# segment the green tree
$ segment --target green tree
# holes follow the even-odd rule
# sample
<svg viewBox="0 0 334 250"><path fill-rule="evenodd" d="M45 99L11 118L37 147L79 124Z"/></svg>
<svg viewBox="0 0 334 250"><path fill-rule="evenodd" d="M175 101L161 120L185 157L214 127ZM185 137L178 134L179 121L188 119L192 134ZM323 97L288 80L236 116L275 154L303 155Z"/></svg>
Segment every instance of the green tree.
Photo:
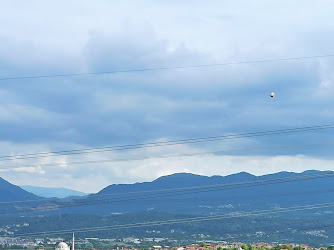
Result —
<svg viewBox="0 0 334 250"><path fill-rule="evenodd" d="M201 247L207 248L208 247L205 242L202 242L201 245Z"/></svg>
<svg viewBox="0 0 334 250"><path fill-rule="evenodd" d="M287 249L292 250L291 247L290 247L286 245L282 245L278 248L281 249Z"/></svg>

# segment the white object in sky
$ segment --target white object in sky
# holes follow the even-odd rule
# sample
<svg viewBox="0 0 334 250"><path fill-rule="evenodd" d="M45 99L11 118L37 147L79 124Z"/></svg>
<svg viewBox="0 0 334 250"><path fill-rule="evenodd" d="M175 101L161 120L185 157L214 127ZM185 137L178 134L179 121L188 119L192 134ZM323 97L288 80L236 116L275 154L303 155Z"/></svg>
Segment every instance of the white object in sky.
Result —
<svg viewBox="0 0 334 250"><path fill-rule="evenodd" d="M274 97L275 95L274 91L273 93L272 91L270 94L270 97Z"/></svg>

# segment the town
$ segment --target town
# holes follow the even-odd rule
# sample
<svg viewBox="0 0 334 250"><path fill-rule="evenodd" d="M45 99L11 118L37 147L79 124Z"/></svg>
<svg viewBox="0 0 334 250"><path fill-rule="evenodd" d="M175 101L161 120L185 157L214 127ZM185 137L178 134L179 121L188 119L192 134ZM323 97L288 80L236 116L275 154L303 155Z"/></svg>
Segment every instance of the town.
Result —
<svg viewBox="0 0 334 250"><path fill-rule="evenodd" d="M270 243L258 242L253 243L239 242L213 241L209 240L204 242L203 241L189 242L187 244L183 244L179 241L174 239L160 238L145 238L126 237L122 238L79 238L75 240L75 250L84 249L102 249L125 250L136 250L140 249L157 250L225 250L266 250L270 249L275 250L308 250L323 249L334 250L334 246L325 246L316 248L306 244L288 243L280 243L274 242ZM64 242L69 245L73 244L71 240L60 237L32 238L12 237L0 237L0 249L29 249L42 250L55 249L60 242Z"/></svg>

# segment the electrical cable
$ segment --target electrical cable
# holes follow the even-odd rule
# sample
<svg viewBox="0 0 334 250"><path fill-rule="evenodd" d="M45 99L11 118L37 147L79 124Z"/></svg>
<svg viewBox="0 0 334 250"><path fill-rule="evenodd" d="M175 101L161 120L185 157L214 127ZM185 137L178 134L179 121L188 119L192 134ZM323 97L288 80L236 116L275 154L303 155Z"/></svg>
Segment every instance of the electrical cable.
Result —
<svg viewBox="0 0 334 250"><path fill-rule="evenodd" d="M0 161L27 159L46 157L57 155L71 155L91 153L111 151L118 151L135 149L142 148L148 148L166 146L170 146L187 144L196 143L208 142L222 140L227 140L245 138L263 136L294 133L299 132L313 131L317 130L330 129L334 128L334 124L328 124L324 125L320 125L301 127L265 131L245 133L235 134L204 137L193 138L180 140L175 140L158 142L144 143L123 145L102 147L79 149L71 150L67 150L48 152L44 152L25 154L18 154L14 155L0 156Z"/></svg>
<svg viewBox="0 0 334 250"><path fill-rule="evenodd" d="M182 188L181 190L175 190L178 191L182 191L182 192L158 194L155 194L147 196L147 194L141 195L136 194L136 196L132 197L127 197L124 199L102 200L88 201L80 202L67 202L43 205L35 207L31 207L12 210L4 210L0 212L0 214L20 213L27 212L45 212L50 211L61 208L68 207L72 207L92 205L107 204L117 204L127 202L139 201L155 198L161 198L180 195L194 194L199 193L230 189L251 187L263 185L274 184L279 184L294 181L310 180L310 179L330 177L334 175L334 173L324 175L320 175L300 176L296 178L292 178L270 179L265 182L248 182L247 184L243 183L242 185L234 183L238 185L229 184L205 186L192 187L188 188L189 192L185 192L186 188ZM19 201L13 202L2 202L2 206L3 204L7 205L13 203L18 203ZM333 193L333 190L328 191ZM94 195L90 197L95 198ZM201 190L195 190L197 189L203 189Z"/></svg>
<svg viewBox="0 0 334 250"><path fill-rule="evenodd" d="M86 228L60 230L58 230L41 232L20 234L13 235L12 237L37 236L44 234L60 234L86 232L98 231L107 230L116 230L142 227L153 226L158 226L175 224L186 223L199 222L206 221L227 219L243 217L268 215L270 214L279 213L296 212L306 210L311 210L315 209L324 208L334 207L334 202L330 203L315 204L300 206L296 206L285 208L262 210L250 212L246 212L242 214L227 215L213 216L202 216L191 218L177 219L161 221L157 221L138 223L127 224L111 226L105 226Z"/></svg>
<svg viewBox="0 0 334 250"><path fill-rule="evenodd" d="M327 224L325 225L309 227L305 228L300 230L301 229L293 229L282 231L278 231L267 233L266 233L262 236L265 236L279 234L294 232L298 232L296 231L302 232L308 230L322 229L332 227L334 227L334 224ZM255 235L251 235L253 236L240 236L224 238L227 240L228 239L243 239L255 237Z"/></svg>
<svg viewBox="0 0 334 250"><path fill-rule="evenodd" d="M301 60L310 59L325 58L334 57L334 54L328 54L324 55L314 55L310 56L292 57L282 58L266 59L256 60L244 61L240 61L220 63L204 64L192 65L176 66L162 67L148 68L136 69L118 70L99 72L74 73L62 74L39 75L31 76L22 76L4 77L0 78L0 81L16 80L29 79L36 79L66 77L82 76L97 75L105 75L127 73L153 71L171 70L178 69L201 68L205 67L226 66L230 65L249 64L260 63L275 62L284 61Z"/></svg>
<svg viewBox="0 0 334 250"><path fill-rule="evenodd" d="M232 188L242 186L240 187L245 187L245 185L259 184L260 185L273 184L290 182L304 180L323 178L332 177L334 176L334 172L327 172L320 174L316 174L297 176L274 178L265 180L261 180L241 182L227 183L223 184L207 185L194 186L186 187L170 188L164 189L146 190L127 192L114 193L106 194L92 194L89 196L95 198L99 197L116 196L125 196L131 194L138 196L138 194L148 194L158 192L167 192L174 191L193 190L199 189L218 188ZM61 200L58 198L56 199L52 198L44 198L46 199L24 200L10 201L6 201L0 202L0 205L5 205L18 203L37 202L52 201L56 201Z"/></svg>
<svg viewBox="0 0 334 250"><path fill-rule="evenodd" d="M152 156L132 158L111 159L95 160L76 161L70 162L66 162L66 165L78 165L91 164L102 163L123 162L136 161L156 159L167 158L191 157L198 156L204 156L208 155L215 156L221 156L230 154L235 153L256 151L260 150L277 149L292 148L296 148L306 146L313 146L318 145L333 144L334 141L325 141L319 142L284 145L262 147L246 148L242 149L226 150L213 151L193 153L168 155ZM18 165L8 166L0 166L0 170L9 170L19 168L35 168L36 166L41 167L61 166L65 164L64 162L56 162L52 163L40 163L35 165L31 164Z"/></svg>

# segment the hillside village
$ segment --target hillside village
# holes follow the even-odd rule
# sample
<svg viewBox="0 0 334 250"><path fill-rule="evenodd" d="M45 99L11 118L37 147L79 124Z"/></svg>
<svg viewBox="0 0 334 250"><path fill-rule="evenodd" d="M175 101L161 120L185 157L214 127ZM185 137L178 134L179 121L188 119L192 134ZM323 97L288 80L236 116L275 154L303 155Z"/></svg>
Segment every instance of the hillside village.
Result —
<svg viewBox="0 0 334 250"><path fill-rule="evenodd" d="M198 242L191 244L180 244L180 242L176 240L160 238L142 238L142 239L130 237L118 239L107 238L105 239L95 238L80 238L75 241L76 250L83 249L102 249L125 250L141 250L145 249L152 250L314 250L318 249L325 250L325 249L334 250L334 246L331 246L315 248L307 244L287 243L272 243L258 242L254 243L232 242L228 242L224 241L220 242ZM10 237L0 237L0 249L26 249L45 250L54 249L59 242L65 242L71 245L71 241L60 237L53 238L49 237L45 238L32 238ZM164 244L169 243L169 246ZM162 243L163 241L164 245L158 243Z"/></svg>

